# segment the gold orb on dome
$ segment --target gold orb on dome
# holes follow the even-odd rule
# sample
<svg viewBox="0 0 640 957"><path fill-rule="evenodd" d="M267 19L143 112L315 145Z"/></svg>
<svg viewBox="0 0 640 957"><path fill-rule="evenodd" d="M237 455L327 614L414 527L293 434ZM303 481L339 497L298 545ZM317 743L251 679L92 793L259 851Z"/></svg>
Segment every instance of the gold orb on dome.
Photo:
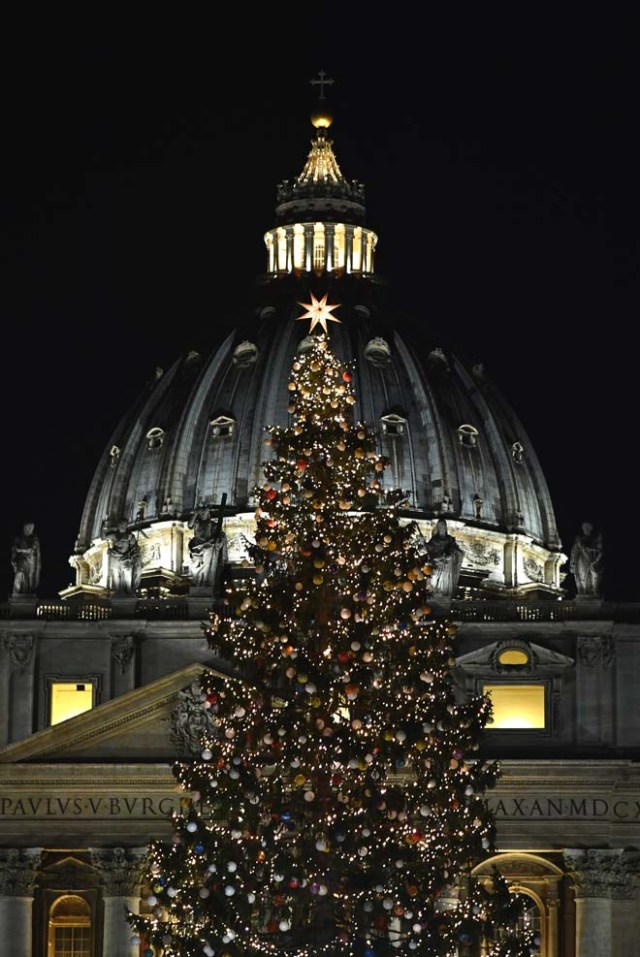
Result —
<svg viewBox="0 0 640 957"><path fill-rule="evenodd" d="M330 127L333 121L333 117L327 110L318 110L311 115L311 124L317 129L326 129Z"/></svg>

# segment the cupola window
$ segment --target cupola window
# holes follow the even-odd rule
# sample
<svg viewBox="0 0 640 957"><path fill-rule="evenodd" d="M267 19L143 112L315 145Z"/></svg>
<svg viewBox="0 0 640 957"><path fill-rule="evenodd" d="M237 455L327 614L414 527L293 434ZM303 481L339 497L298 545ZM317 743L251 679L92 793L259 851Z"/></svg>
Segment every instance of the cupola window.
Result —
<svg viewBox="0 0 640 957"><path fill-rule="evenodd" d="M391 437L399 437L404 434L406 426L406 419L399 415L394 413L389 414L381 417L381 426L383 435Z"/></svg>
<svg viewBox="0 0 640 957"><path fill-rule="evenodd" d="M110 458L110 467L115 468L119 461L121 450L117 445L113 445L110 450L109 454Z"/></svg>
<svg viewBox="0 0 640 957"><path fill-rule="evenodd" d="M163 429L158 427L153 427L146 433L147 449L152 451L161 449L165 440L165 433Z"/></svg>
<svg viewBox="0 0 640 957"><path fill-rule="evenodd" d="M478 437L479 433L477 428L472 425L466 423L459 426L457 430L459 441L462 446L466 448L475 448L477 445Z"/></svg>
<svg viewBox="0 0 640 957"><path fill-rule="evenodd" d="M213 436L218 439L232 437L235 431L236 422L233 418L222 415L210 420L210 424Z"/></svg>

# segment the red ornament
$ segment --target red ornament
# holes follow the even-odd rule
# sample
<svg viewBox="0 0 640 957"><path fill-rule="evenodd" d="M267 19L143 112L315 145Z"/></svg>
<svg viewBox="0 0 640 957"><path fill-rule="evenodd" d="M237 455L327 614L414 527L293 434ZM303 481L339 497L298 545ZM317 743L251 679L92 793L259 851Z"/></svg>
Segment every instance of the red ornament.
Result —
<svg viewBox="0 0 640 957"><path fill-rule="evenodd" d="M296 468L299 470L304 470L308 467L308 463L307 460L302 459L298 459L296 463Z"/></svg>
<svg viewBox="0 0 640 957"><path fill-rule="evenodd" d="M269 489L266 493L266 498L271 501L275 499L277 496L277 491L274 489Z"/></svg>
<svg viewBox="0 0 640 957"><path fill-rule="evenodd" d="M342 378L344 382L348 382L352 381L352 374L348 371L344 371L342 375Z"/></svg>

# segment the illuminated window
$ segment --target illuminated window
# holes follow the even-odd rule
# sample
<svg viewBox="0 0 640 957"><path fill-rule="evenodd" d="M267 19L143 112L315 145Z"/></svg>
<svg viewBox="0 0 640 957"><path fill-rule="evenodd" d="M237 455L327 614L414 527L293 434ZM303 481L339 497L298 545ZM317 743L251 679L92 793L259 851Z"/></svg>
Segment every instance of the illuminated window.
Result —
<svg viewBox="0 0 640 957"><path fill-rule="evenodd" d="M352 270L358 272L362 270L362 231L361 227L355 227L353 232L352 247Z"/></svg>
<svg viewBox="0 0 640 957"><path fill-rule="evenodd" d="M321 222L314 225L314 238L313 255L314 271L319 272L323 269L325 261L325 239L324 226Z"/></svg>
<svg viewBox="0 0 640 957"><path fill-rule="evenodd" d="M341 270L345 268L345 229L344 224L336 224L334 231L334 257L333 259L334 269Z"/></svg>
<svg viewBox="0 0 640 957"><path fill-rule="evenodd" d="M110 464L111 468L115 468L117 466L121 453L121 449L117 445L113 445L111 448L109 453L110 457Z"/></svg>
<svg viewBox="0 0 640 957"><path fill-rule="evenodd" d="M524 447L521 443L516 441L512 445L512 456L515 463L518 464L522 463L523 459L524 451Z"/></svg>
<svg viewBox="0 0 640 957"><path fill-rule="evenodd" d="M486 725L489 730L508 729L519 729L524 730L545 728L545 686L541 684L484 684L482 693L490 695L493 707L493 719Z"/></svg>
<svg viewBox="0 0 640 957"><path fill-rule="evenodd" d="M512 647L510 648L506 648L499 652L498 657L498 661L501 665L514 666L518 666L527 665L529 662L529 656L522 648Z"/></svg>
<svg viewBox="0 0 640 957"><path fill-rule="evenodd" d="M49 917L48 954L52 957L92 957L92 934L90 905L85 899L77 895L66 895L57 899L51 907Z"/></svg>
<svg viewBox="0 0 640 957"><path fill-rule="evenodd" d="M52 680L49 687L50 715L50 724L55 725L90 710L95 705L95 683L91 680L82 681L68 680Z"/></svg>
<svg viewBox="0 0 640 957"><path fill-rule="evenodd" d="M150 450L156 450L162 448L164 442L165 436L164 430L158 427L154 427L148 431L146 435L147 443L147 448Z"/></svg>
<svg viewBox="0 0 640 957"><path fill-rule="evenodd" d="M458 431L457 429L460 444L467 448L474 448L477 446L478 434L478 429L469 424L463 424L458 427Z"/></svg>
<svg viewBox="0 0 640 957"><path fill-rule="evenodd" d="M296 223L293 228L293 253L294 269L304 269L304 254L305 244L304 229L302 224Z"/></svg>

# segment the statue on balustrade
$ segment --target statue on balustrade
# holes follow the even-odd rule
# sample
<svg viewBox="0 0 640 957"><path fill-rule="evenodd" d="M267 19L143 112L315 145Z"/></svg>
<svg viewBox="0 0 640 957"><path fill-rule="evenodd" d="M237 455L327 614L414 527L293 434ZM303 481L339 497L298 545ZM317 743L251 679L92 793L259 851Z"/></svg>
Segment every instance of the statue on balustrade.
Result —
<svg viewBox="0 0 640 957"><path fill-rule="evenodd" d="M440 518L437 522L432 535L426 546L428 559L432 567L431 582L434 596L451 598L459 580L464 553L454 537L448 533L446 519Z"/></svg>
<svg viewBox="0 0 640 957"><path fill-rule="evenodd" d="M572 547L570 555L570 570L573 574L578 597L597 599L602 597L603 591L603 552L602 535L595 530L592 522L583 522Z"/></svg>
<svg viewBox="0 0 640 957"><path fill-rule="evenodd" d="M194 533L189 543L190 572L193 586L210 588L214 597L222 597L224 573L228 562L228 553L227 538L222 528L222 509L226 495L219 510L217 521L213 517L211 508L206 504L197 508L188 524Z"/></svg>
<svg viewBox="0 0 640 957"><path fill-rule="evenodd" d="M41 557L39 540L35 532L34 523L28 522L23 525L23 529L14 539L11 552L11 563L14 574L13 589L13 596L26 595L34 595L39 584L41 568Z"/></svg>
<svg viewBox="0 0 640 957"><path fill-rule="evenodd" d="M118 524L117 529L108 533L107 538L110 544L109 553L109 565L110 587L118 595L135 595L140 584L142 564L140 548L135 535L128 530L126 520L122 519Z"/></svg>

